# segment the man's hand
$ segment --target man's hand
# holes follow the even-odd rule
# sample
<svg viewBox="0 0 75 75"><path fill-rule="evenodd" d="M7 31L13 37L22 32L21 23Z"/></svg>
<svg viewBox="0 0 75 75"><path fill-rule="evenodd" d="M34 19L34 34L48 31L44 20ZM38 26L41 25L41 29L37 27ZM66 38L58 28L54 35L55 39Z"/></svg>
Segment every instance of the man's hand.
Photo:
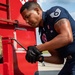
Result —
<svg viewBox="0 0 75 75"><path fill-rule="evenodd" d="M42 62L43 60L43 56L41 56L42 53L35 47L37 46L29 46L27 52L26 56L26 60L31 63L36 63L38 61Z"/></svg>

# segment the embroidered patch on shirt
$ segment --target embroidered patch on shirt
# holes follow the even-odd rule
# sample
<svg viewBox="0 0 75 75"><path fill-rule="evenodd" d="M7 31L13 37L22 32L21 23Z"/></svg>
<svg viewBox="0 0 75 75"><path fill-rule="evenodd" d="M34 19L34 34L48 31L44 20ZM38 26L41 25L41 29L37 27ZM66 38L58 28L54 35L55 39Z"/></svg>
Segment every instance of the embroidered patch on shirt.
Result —
<svg viewBox="0 0 75 75"><path fill-rule="evenodd" d="M50 15L52 18L57 17L59 17L61 12L61 11L58 7L55 11L56 12L52 12Z"/></svg>
<svg viewBox="0 0 75 75"><path fill-rule="evenodd" d="M47 42L47 39L45 34L43 32L42 38L43 42Z"/></svg>

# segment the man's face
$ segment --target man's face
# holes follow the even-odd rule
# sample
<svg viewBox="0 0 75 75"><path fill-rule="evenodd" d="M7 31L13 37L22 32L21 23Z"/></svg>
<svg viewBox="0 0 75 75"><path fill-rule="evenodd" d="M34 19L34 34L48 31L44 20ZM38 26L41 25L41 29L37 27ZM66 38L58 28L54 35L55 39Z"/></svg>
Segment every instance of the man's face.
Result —
<svg viewBox="0 0 75 75"><path fill-rule="evenodd" d="M41 17L39 12L35 10L29 10L25 9L22 13L23 14L21 14L24 20L30 25L35 28L36 27L38 27L41 20Z"/></svg>

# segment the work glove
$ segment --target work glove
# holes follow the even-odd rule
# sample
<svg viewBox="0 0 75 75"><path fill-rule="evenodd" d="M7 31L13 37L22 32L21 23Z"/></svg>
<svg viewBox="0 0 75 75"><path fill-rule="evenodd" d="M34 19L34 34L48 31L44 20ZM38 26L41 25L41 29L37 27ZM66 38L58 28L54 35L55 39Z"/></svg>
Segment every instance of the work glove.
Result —
<svg viewBox="0 0 75 75"><path fill-rule="evenodd" d="M39 51L36 47L37 46L29 46L26 54L26 60L31 63L36 63L38 61L42 62L43 60L44 62L44 57L40 55L43 53Z"/></svg>

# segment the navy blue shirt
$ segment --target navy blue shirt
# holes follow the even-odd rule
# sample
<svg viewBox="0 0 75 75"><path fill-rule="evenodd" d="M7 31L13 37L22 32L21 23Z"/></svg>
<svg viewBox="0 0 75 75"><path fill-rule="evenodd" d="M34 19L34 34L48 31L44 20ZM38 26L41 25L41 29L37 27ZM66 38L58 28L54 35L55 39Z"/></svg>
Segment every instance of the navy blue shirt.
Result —
<svg viewBox="0 0 75 75"><path fill-rule="evenodd" d="M62 7L58 6L55 6L53 7L45 12L44 11L42 17L44 22L43 25L44 23L43 27L39 27L40 38L41 38L42 43L44 43L51 40L59 34L55 31L54 26L54 24L61 19L65 18L69 20L72 28L73 38L74 38L74 42L68 45L61 48L57 49L60 53L62 57L66 57L67 55L75 53L75 47L74 49L75 43L75 21L74 20L68 12L67 10ZM64 54L64 55L63 56L63 54Z"/></svg>

